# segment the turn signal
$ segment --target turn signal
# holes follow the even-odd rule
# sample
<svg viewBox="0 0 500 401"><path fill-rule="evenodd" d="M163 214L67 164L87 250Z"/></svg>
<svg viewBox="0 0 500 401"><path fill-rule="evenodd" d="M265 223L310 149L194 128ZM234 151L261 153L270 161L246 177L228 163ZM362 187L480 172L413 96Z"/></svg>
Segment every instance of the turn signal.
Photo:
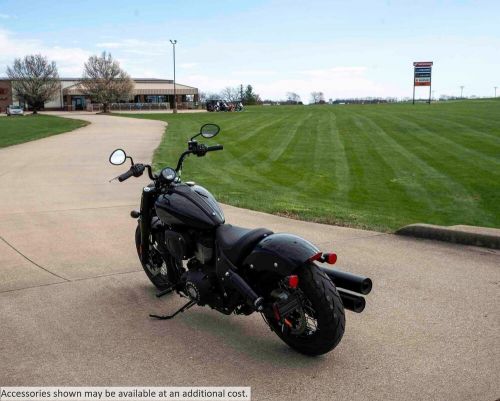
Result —
<svg viewBox="0 0 500 401"><path fill-rule="evenodd" d="M323 258L326 263L331 264L335 264L337 260L337 255L334 253L325 253L324 255L323 253Z"/></svg>
<svg viewBox="0 0 500 401"><path fill-rule="evenodd" d="M297 275L292 275L288 277L288 284L289 288L296 289L298 286L299 280Z"/></svg>
<svg viewBox="0 0 500 401"><path fill-rule="evenodd" d="M335 264L337 260L337 255L334 253L325 253L319 252L308 259L309 262L316 261L323 262L321 263Z"/></svg>

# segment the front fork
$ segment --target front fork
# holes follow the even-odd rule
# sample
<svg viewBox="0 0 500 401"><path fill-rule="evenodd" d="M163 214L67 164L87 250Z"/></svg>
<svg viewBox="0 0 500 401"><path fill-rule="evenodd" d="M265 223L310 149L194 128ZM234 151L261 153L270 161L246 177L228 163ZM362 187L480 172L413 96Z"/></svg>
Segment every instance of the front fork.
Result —
<svg viewBox="0 0 500 401"><path fill-rule="evenodd" d="M151 227L151 223L153 215L152 213L157 195L155 187L147 186L143 188L141 200L140 215L140 220L139 220L141 235L141 261L145 264L149 263L149 255Z"/></svg>

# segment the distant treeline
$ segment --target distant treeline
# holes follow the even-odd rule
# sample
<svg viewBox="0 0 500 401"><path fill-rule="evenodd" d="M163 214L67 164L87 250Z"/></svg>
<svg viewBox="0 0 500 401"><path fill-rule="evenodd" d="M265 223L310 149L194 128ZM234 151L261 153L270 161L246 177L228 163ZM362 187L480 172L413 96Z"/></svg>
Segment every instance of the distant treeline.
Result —
<svg viewBox="0 0 500 401"><path fill-rule="evenodd" d="M369 104L390 103L394 103L398 102L398 98L375 98L370 97L366 98L352 98L338 99L332 100L328 103L333 104Z"/></svg>

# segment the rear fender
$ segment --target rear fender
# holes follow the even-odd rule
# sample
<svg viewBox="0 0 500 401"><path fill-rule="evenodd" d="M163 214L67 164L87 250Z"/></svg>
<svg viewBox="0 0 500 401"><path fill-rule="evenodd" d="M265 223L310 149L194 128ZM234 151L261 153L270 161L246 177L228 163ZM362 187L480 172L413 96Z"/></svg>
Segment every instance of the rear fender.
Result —
<svg viewBox="0 0 500 401"><path fill-rule="evenodd" d="M289 234L280 233L270 235L260 241L243 262L244 267L249 268L253 271L260 272L264 271L277 273L284 276L288 275L308 261L313 256L320 252L318 248L308 241L295 235Z"/></svg>

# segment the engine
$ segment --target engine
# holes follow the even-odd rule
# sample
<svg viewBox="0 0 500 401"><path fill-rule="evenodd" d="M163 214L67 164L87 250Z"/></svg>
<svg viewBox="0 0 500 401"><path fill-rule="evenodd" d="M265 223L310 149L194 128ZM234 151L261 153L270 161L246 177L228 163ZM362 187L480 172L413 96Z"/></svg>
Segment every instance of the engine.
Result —
<svg viewBox="0 0 500 401"><path fill-rule="evenodd" d="M210 264L213 260L214 252L214 239L213 234L194 231L181 227L177 227L170 229L162 225L157 231L159 235L159 243L161 243L162 252L170 254L177 260L184 260L192 258L194 256L201 264L206 265Z"/></svg>
<svg viewBox="0 0 500 401"><path fill-rule="evenodd" d="M207 266L203 265L196 259L191 259L188 263L188 270L183 275L181 280L185 282L184 291L190 299L197 302L197 304L202 305L208 304L213 305L216 298L216 280L215 271L211 271Z"/></svg>
<svg viewBox="0 0 500 401"><path fill-rule="evenodd" d="M209 305L216 308L221 304L222 298L218 289L215 271L214 260L214 238L212 234L187 229L183 227L175 227L171 229L159 224L157 230L158 246L161 253L172 256L178 260L184 260L188 259L187 266L187 270L182 273L181 280L184 284L183 292L192 300L201 305Z"/></svg>

